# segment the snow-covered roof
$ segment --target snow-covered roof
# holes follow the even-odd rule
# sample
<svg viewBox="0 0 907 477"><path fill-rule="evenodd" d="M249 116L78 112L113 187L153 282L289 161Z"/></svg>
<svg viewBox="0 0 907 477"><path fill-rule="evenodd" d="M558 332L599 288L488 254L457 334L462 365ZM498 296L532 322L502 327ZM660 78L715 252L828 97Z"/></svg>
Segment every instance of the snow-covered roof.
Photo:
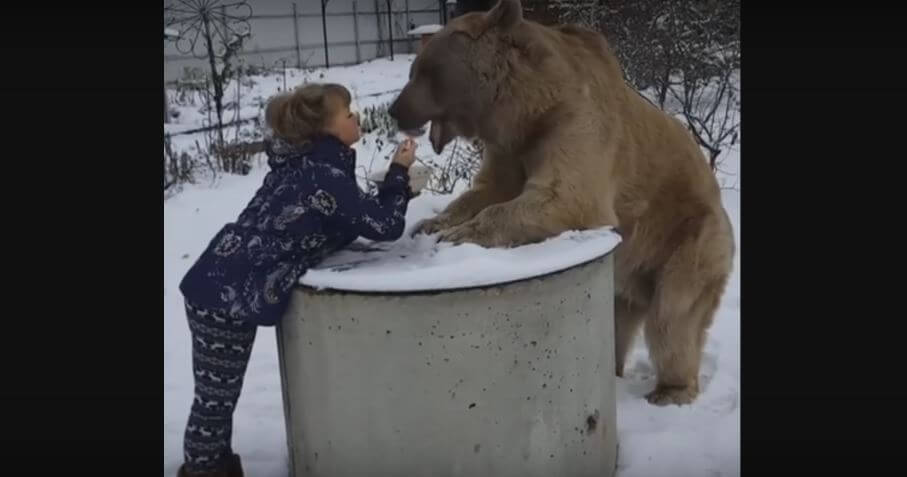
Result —
<svg viewBox="0 0 907 477"><path fill-rule="evenodd" d="M164 31L164 37L167 38L174 38L179 37L179 32L175 29L169 28L165 28Z"/></svg>
<svg viewBox="0 0 907 477"><path fill-rule="evenodd" d="M443 25L435 24L425 24L417 27L407 32L408 35L419 35L434 34L443 29Z"/></svg>

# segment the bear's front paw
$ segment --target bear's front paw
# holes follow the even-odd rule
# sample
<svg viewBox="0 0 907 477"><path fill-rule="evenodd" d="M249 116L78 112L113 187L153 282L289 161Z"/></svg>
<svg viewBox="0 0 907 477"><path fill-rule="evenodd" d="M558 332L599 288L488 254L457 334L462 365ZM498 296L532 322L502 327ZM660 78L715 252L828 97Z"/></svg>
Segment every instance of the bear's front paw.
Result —
<svg viewBox="0 0 907 477"><path fill-rule="evenodd" d="M478 220L471 220L462 224L443 230L440 235L440 241L449 242L457 245L467 243L472 243L487 248L492 248L506 245L502 241L500 236L495 229L489 226L485 222Z"/></svg>
<svg viewBox="0 0 907 477"><path fill-rule="evenodd" d="M414 228L411 234L413 236L420 234L430 235L441 231L449 227L449 216L442 214L433 218L424 220L417 224Z"/></svg>

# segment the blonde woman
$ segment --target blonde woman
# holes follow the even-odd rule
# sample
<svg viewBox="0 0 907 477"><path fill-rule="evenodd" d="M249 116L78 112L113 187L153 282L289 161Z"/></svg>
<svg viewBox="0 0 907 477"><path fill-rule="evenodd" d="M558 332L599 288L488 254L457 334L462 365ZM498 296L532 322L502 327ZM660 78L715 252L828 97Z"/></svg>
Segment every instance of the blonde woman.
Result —
<svg viewBox="0 0 907 477"><path fill-rule="evenodd" d="M359 117L349 110L351 95L345 87L335 84L310 84L271 99L266 110L266 121L274 135L267 148L270 171L259 189L235 222L228 223L219 231L180 283L192 338L195 393L184 437L184 462L177 476L214 476L237 477L243 475L240 459L231 447L232 417L241 389L257 327L275 325L285 313L292 288L309 268L361 236L376 241L394 241L403 234L408 203L412 196L407 172L414 159L415 142L407 139L398 150L376 197L365 193L359 188L354 173L356 154L350 146L360 138Z"/></svg>

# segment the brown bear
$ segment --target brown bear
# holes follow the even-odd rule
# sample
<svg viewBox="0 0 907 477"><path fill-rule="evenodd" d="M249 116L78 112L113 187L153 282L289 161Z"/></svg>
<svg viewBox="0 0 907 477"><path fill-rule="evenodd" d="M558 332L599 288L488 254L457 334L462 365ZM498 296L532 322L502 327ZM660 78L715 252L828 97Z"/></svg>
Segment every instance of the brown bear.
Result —
<svg viewBox="0 0 907 477"><path fill-rule="evenodd" d="M484 159L471 187L436 217L418 226L418 232L439 233L440 239L457 243L469 242L488 247L515 246L544 240L566 231L614 226L624 239L615 252L616 373L621 377L626 356L641 325L657 375L657 386L646 398L655 405L691 403L698 395L700 362L705 339L731 271L735 248L731 224L721 202L720 188L701 151L684 125L653 105L625 83L620 65L603 35L575 26L548 27L523 19L519 0L502 0L487 13L473 12L454 19L427 43L411 65L410 78L389 111L402 130L417 130L430 121L430 141L438 154L454 137L478 137L485 145Z"/></svg>

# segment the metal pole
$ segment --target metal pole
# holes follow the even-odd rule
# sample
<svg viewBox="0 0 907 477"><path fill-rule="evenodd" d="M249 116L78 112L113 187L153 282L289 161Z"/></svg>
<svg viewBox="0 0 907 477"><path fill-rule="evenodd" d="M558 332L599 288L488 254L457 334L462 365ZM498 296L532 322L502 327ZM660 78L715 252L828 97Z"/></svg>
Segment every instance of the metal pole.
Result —
<svg viewBox="0 0 907 477"><path fill-rule="evenodd" d="M322 17L323 35L324 47L325 65L326 69L330 67L328 50L328 43L326 29L326 5L329 0L321 0L321 9Z"/></svg>
<svg viewBox="0 0 907 477"><path fill-rule="evenodd" d="M169 111L166 85L165 81L163 91L164 95L163 99L164 101L163 108L164 119L164 123L169 123ZM164 39L166 42L167 37L165 33Z"/></svg>
<svg viewBox="0 0 907 477"><path fill-rule="evenodd" d="M394 61L393 30L392 16L391 5L391 0L386 0L387 7L388 11L388 18L389 36L390 42L389 40L390 52L391 60Z"/></svg>
<svg viewBox="0 0 907 477"><path fill-rule="evenodd" d="M302 69L301 58L300 45L299 40L298 21L297 5L295 1L292 5L293 15L293 22L295 43L297 60L297 68Z"/></svg>
<svg viewBox="0 0 907 477"><path fill-rule="evenodd" d="M384 44L383 41L384 39L382 33L382 24L380 20L380 11L379 0L374 0L374 8L378 38L378 41L376 45L376 49L375 53L376 57L382 56Z"/></svg>
<svg viewBox="0 0 907 477"><path fill-rule="evenodd" d="M409 1L410 0L405 0L405 20L406 28L409 30L410 26ZM409 37L407 44L408 53L413 53L413 46L412 37Z"/></svg>
<svg viewBox="0 0 907 477"><path fill-rule="evenodd" d="M354 0L353 3L354 36L355 44L355 48L356 62L357 64L361 62L360 49L360 45L358 25L358 0Z"/></svg>
<svg viewBox="0 0 907 477"><path fill-rule="evenodd" d="M235 120L239 120L241 116L240 117L241 107L241 86L242 64L239 64L236 73L236 80L237 84L236 93L236 106ZM239 133L239 126L237 126L237 137Z"/></svg>

